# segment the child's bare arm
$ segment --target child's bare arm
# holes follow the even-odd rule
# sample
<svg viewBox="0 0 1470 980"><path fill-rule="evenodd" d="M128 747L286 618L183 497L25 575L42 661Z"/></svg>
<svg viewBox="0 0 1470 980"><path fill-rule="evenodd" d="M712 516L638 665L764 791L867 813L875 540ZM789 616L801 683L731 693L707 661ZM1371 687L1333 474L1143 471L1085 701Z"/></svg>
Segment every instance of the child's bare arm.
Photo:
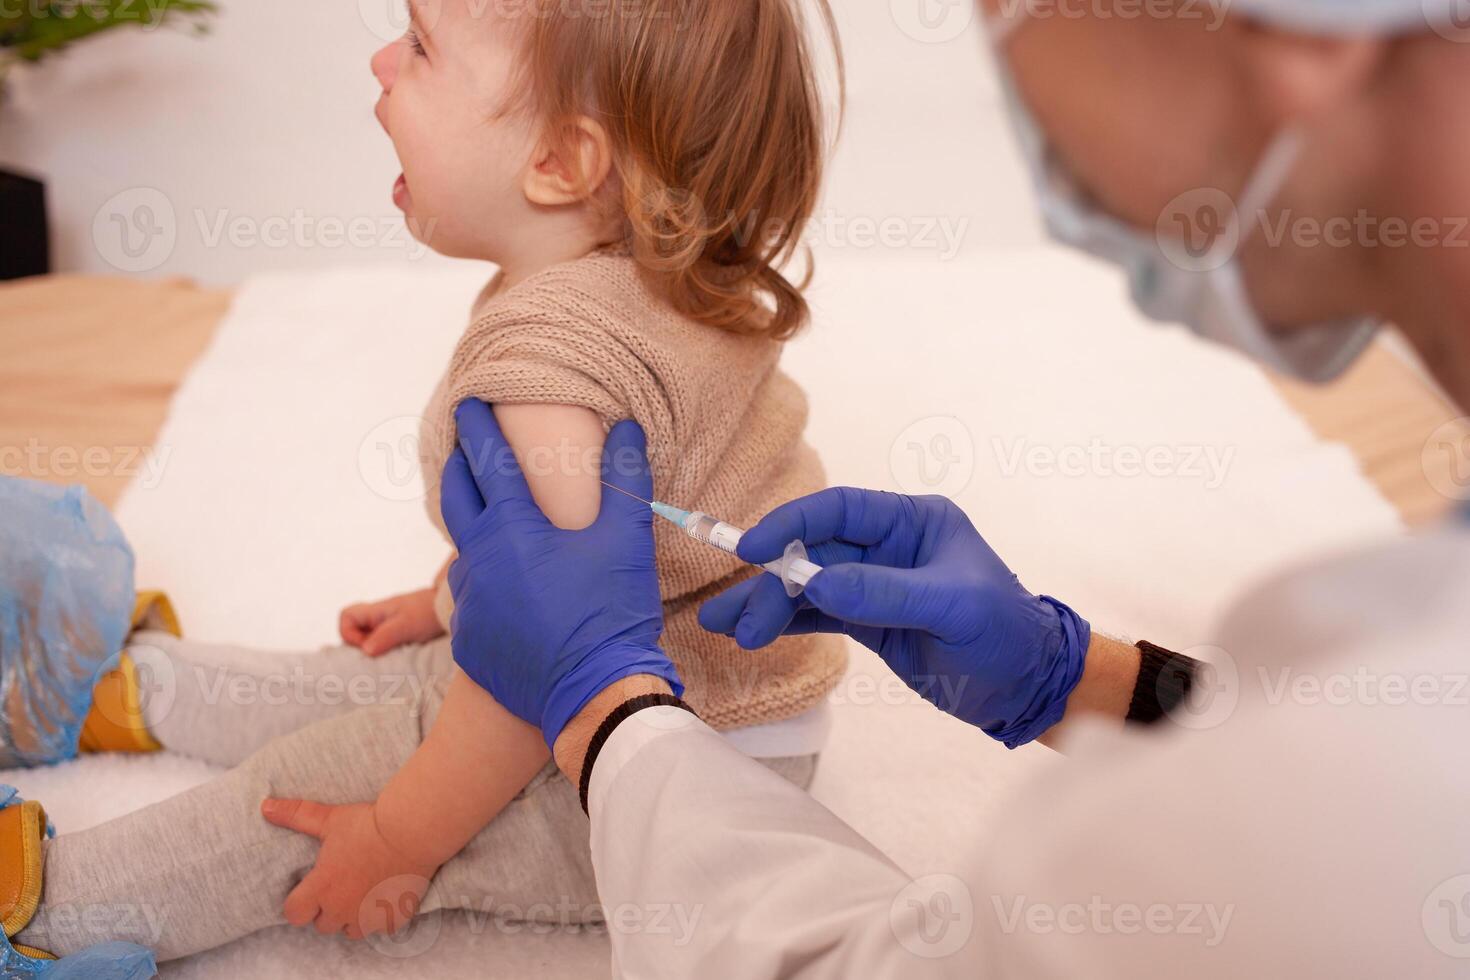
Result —
<svg viewBox="0 0 1470 980"><path fill-rule="evenodd" d="M419 749L387 785L375 803L341 807L294 801L266 801L264 815L274 823L318 836L324 843L315 868L288 898L284 914L292 924L316 923L318 930L358 935L393 929L392 915L419 901L431 875L495 817L545 763L550 755L538 730L510 714L457 668L438 717ZM600 503L599 456L605 435L597 415L585 409L563 406L497 406L496 418L519 459L535 500L553 523L565 528L582 528L595 521ZM396 882L387 901L366 901L384 882Z"/></svg>
<svg viewBox="0 0 1470 980"><path fill-rule="evenodd" d="M387 786L377 802L378 827L384 837L417 860L437 866L452 857L514 797L547 761L550 755L539 732L496 703L492 697L456 668L442 711L420 749ZM601 493L596 462L605 436L597 415L586 409L564 406L523 405L497 407L495 413L507 440L517 454L538 505L552 522L563 528L585 527L596 519Z"/></svg>
<svg viewBox="0 0 1470 980"><path fill-rule="evenodd" d="M381 794L377 804L378 826L384 837L424 863L441 864L455 854L507 804L545 764L550 755L538 730L518 719L457 668L438 719L419 750ZM562 528L583 528L596 520L601 494L597 464L605 433L596 415L587 409L566 406L516 405L495 408L497 420L516 454L538 505L552 522Z"/></svg>
<svg viewBox="0 0 1470 980"><path fill-rule="evenodd" d="M539 730L515 717L456 667L438 717L421 746L384 789L374 806L377 828L384 840L414 863L437 868L460 851L543 767L550 755Z"/></svg>

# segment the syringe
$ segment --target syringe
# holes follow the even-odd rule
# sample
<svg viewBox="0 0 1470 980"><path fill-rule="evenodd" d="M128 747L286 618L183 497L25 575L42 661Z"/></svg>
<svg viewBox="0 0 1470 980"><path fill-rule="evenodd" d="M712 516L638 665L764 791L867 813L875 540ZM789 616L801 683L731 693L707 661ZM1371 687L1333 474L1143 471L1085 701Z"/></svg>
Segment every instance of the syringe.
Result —
<svg viewBox="0 0 1470 980"><path fill-rule="evenodd" d="M729 554L736 555L737 546L745 532L741 529L702 512L690 512L662 502L646 500L603 481L604 485L650 506L654 513L676 525L689 537ZM808 559L805 545L799 538L788 543L781 558L760 566L781 580L788 595L793 598L801 594L808 582L822 569Z"/></svg>

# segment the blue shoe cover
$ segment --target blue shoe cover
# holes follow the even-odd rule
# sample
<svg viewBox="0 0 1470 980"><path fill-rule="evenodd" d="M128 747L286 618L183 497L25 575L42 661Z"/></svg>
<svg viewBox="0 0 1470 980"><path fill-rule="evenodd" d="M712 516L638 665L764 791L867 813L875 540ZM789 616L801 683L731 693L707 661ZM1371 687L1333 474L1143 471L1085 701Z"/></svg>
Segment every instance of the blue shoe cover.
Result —
<svg viewBox="0 0 1470 980"><path fill-rule="evenodd" d="M18 953L0 931L0 980L32 980L39 977L48 980L144 980L158 975L154 954L144 947L122 942L110 942L97 945L58 960L37 959Z"/></svg>
<svg viewBox="0 0 1470 980"><path fill-rule="evenodd" d="M134 600L133 555L120 529L105 509L81 487L63 487L12 477L0 477L0 706L0 768L26 767L59 762L76 756L82 724L90 708L95 683L115 661L129 632Z"/></svg>

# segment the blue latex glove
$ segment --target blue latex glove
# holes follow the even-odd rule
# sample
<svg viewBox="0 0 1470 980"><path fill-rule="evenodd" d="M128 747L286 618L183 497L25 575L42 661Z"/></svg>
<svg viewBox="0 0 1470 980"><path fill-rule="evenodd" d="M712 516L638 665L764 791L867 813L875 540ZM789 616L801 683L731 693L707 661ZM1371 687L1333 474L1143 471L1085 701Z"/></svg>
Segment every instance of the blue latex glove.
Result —
<svg viewBox="0 0 1470 980"><path fill-rule="evenodd" d="M747 650L765 646L781 635L817 632L845 633L878 653L905 682L941 709L981 729L1012 748L1037 738L1061 718L1069 695L1080 680L1091 633L1088 623L1059 601L1029 594L954 503L942 497L915 497L838 487L780 506L744 535L738 550L743 561L761 563L779 558L788 542L799 537L824 569L811 580L802 596L791 600L773 575L755 576L703 604L699 620L706 629L732 636Z"/></svg>
<svg viewBox="0 0 1470 980"><path fill-rule="evenodd" d="M680 695L684 688L671 661L658 644L664 626L649 506L604 486L597 522L580 532L555 527L539 509L488 405L470 400L456 410L460 446L446 463L441 492L441 513L460 553L447 578L455 600L451 643L456 663L512 713L540 728L551 746L567 723L596 695L616 680L639 674L659 675ZM622 422L610 431L604 448L603 480L639 497L653 499L644 432L635 422Z"/></svg>

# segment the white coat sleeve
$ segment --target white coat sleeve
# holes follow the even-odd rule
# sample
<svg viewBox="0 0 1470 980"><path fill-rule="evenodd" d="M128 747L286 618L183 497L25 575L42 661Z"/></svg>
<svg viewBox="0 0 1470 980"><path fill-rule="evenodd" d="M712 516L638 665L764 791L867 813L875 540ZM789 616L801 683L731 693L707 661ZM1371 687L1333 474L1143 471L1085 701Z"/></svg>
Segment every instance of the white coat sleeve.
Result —
<svg viewBox="0 0 1470 980"><path fill-rule="evenodd" d="M616 974L623 977L822 978L902 976L919 964L913 951L925 927L926 904L911 900L911 879L866 839L808 795L744 755L688 712L670 706L642 710L621 724L600 751L589 785L592 855L611 940Z"/></svg>

